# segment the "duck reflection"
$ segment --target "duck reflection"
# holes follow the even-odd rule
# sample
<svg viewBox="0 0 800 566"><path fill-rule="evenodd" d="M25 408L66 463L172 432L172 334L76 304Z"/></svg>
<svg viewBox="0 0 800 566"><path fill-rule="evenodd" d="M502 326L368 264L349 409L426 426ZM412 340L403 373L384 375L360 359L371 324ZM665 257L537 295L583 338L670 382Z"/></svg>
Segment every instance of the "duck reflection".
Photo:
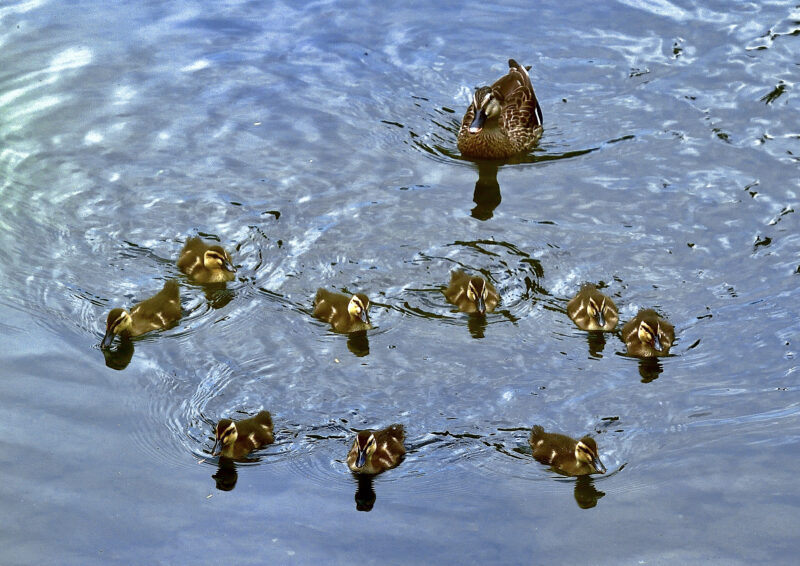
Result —
<svg viewBox="0 0 800 566"><path fill-rule="evenodd" d="M221 309L231 302L235 295L233 291L229 290L224 283L212 283L203 285L204 293L209 306L214 309Z"/></svg>
<svg viewBox="0 0 800 566"><path fill-rule="evenodd" d="M220 457L219 459L217 472L211 476L215 481L217 489L221 491L230 491L234 489L238 480L238 476L235 463L231 458Z"/></svg>
<svg viewBox="0 0 800 566"><path fill-rule="evenodd" d="M591 357L598 359L602 358L602 353L606 344L604 332L599 331L588 331L586 336L588 345L589 353Z"/></svg>
<svg viewBox="0 0 800 566"><path fill-rule="evenodd" d="M364 357L370 354L369 343L366 330L349 333L347 340L347 349L357 357Z"/></svg>
<svg viewBox="0 0 800 566"><path fill-rule="evenodd" d="M587 475L577 477L575 482L574 493L574 497L578 506L582 509L589 509L595 507L599 499L605 496L605 492L598 490L594 485L594 479Z"/></svg>
<svg viewBox="0 0 800 566"><path fill-rule="evenodd" d="M115 370L124 370L129 364L134 353L134 346L132 340L123 337L116 348L105 348L101 349L105 359L106 366Z"/></svg>
<svg viewBox="0 0 800 566"><path fill-rule="evenodd" d="M370 512L373 507L376 500L376 494L373 487L374 476L362 474L353 474L353 475L357 481L357 488L355 494L356 509L359 511Z"/></svg>
<svg viewBox="0 0 800 566"><path fill-rule="evenodd" d="M639 358L639 373L642 379L641 380L642 383L649 383L658 378L663 371L663 367L658 359L654 357L649 358Z"/></svg>
<svg viewBox="0 0 800 566"><path fill-rule="evenodd" d="M474 315L470 315L467 323L469 332L472 338L477 339L483 339L485 336L485 331L488 325L488 319L484 316Z"/></svg>
<svg viewBox="0 0 800 566"><path fill-rule="evenodd" d="M497 164L480 162L476 164L478 169L478 179L476 182L473 197L473 201L476 205L471 211L471 216L479 220L484 221L491 219L494 211L501 202L501 193L499 184L497 180L497 176L499 168Z"/></svg>

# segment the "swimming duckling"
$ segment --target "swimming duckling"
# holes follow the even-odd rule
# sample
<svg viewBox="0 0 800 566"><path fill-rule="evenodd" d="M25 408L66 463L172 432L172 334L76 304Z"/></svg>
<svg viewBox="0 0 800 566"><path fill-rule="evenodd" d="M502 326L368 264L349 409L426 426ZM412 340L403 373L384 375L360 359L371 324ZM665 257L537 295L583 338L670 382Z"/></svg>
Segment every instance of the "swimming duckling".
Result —
<svg viewBox="0 0 800 566"><path fill-rule="evenodd" d="M116 335L120 335L126 338L138 336L150 331L166 329L173 326L180 320L182 313L180 304L178 283L174 280L168 280L157 294L137 304L128 311L122 308L112 309L108 314L105 334L101 342L101 348L105 349L110 347Z"/></svg>
<svg viewBox="0 0 800 566"><path fill-rule="evenodd" d="M612 331L618 323L618 310L612 299L601 292L592 283L586 283L581 288L577 295L567 303L567 314L580 329L590 331Z"/></svg>
<svg viewBox="0 0 800 566"><path fill-rule="evenodd" d="M444 292L447 301L457 306L461 312L483 315L487 312L492 312L498 304L500 297L493 285L487 280L479 276L471 276L460 270L454 270L451 274L451 280L449 286Z"/></svg>
<svg viewBox="0 0 800 566"><path fill-rule="evenodd" d="M193 237L188 239L177 262L178 268L196 283L202 284L227 282L234 279L236 270L232 263L231 257L221 245L209 245L205 243L198 237Z"/></svg>
<svg viewBox="0 0 800 566"><path fill-rule="evenodd" d="M490 87L484 86L477 89L462 121L457 140L458 148L464 156L481 159L504 159L531 149L540 138L543 130L542 112L533 89L528 71L531 67L524 67L512 59L508 59L509 70L507 74L499 79Z"/></svg>
<svg viewBox="0 0 800 566"><path fill-rule="evenodd" d="M596 441L587 435L577 441L565 435L554 433L546 433L542 426L536 425L532 429L529 441L534 458L543 463L566 475L575 476L597 473L604 474L607 470L599 459Z"/></svg>
<svg viewBox="0 0 800 566"><path fill-rule="evenodd" d="M212 456L219 454L223 457L234 459L242 458L251 452L274 441L272 417L268 411L261 411L256 416L238 421L234 421L230 419L221 419L215 427L215 441L212 451ZM215 453L218 443L220 447L220 453Z"/></svg>
<svg viewBox="0 0 800 566"><path fill-rule="evenodd" d="M622 337L626 345L628 355L638 357L646 357L667 356L674 339L674 327L664 319L659 316L657 312L651 309L645 309L639 311L636 317L624 325L622 329Z"/></svg>
<svg viewBox="0 0 800 566"><path fill-rule="evenodd" d="M404 427L398 423L384 429L375 431L369 430L359 431L347 456L347 462L351 472L374 475L397 466L405 453L404 443Z"/></svg>
<svg viewBox="0 0 800 566"><path fill-rule="evenodd" d="M365 294L359 293L349 296L319 288L314 300L314 316L332 325L334 331L342 333L348 333L367 330L372 328L368 313L370 302Z"/></svg>

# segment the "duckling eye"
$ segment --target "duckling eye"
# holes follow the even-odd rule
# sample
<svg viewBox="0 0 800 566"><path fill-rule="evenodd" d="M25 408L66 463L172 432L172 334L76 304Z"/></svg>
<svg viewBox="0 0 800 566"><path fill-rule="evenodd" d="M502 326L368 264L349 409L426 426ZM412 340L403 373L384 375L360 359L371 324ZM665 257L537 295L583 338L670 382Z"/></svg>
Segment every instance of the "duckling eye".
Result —
<svg viewBox="0 0 800 566"><path fill-rule="evenodd" d="M469 300L474 301L476 300L476 294L471 284L470 285L467 290L467 296Z"/></svg>

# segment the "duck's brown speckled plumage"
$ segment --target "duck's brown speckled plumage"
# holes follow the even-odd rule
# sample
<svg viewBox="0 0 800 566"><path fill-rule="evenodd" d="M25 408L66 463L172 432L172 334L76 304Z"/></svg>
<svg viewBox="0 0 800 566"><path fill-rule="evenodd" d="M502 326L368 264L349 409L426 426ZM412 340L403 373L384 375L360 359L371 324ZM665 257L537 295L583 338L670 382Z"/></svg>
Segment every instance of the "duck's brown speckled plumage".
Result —
<svg viewBox="0 0 800 566"><path fill-rule="evenodd" d="M612 299L598 290L593 284L586 283L567 305L567 314L580 329L590 331L612 331L618 323L618 310Z"/></svg>
<svg viewBox="0 0 800 566"><path fill-rule="evenodd" d="M106 324L106 332L100 346L106 348L110 347L116 335L120 335L127 338L139 336L150 331L166 329L172 327L181 319L182 313L180 302L179 286L175 280L168 280L157 294L137 304L128 311L121 308L112 309L109 313Z"/></svg>
<svg viewBox="0 0 800 566"><path fill-rule="evenodd" d="M395 424L381 430L364 430L358 432L347 457L348 468L355 473L375 475L397 466L405 453L404 441L405 437L403 425Z"/></svg>
<svg viewBox="0 0 800 566"><path fill-rule="evenodd" d="M495 309L499 302L500 297L494 286L486 279L480 276L470 275L461 270L454 270L451 274L451 280L447 288L444 292L447 301L457 306L461 312L482 315Z"/></svg>
<svg viewBox="0 0 800 566"><path fill-rule="evenodd" d="M536 425L532 429L529 439L533 457L542 463L550 466L555 470L565 475L576 476L597 473L605 473L606 469L599 458L596 442L591 437L585 436L577 441L568 436L561 434L545 432L542 426Z"/></svg>
<svg viewBox="0 0 800 566"><path fill-rule="evenodd" d="M236 270L228 253L221 245L208 245L196 236L188 239L180 254L177 264L178 268L190 278L193 282L201 284L224 283L234 279Z"/></svg>
<svg viewBox="0 0 800 566"><path fill-rule="evenodd" d="M650 357L667 356L674 341L674 327L655 311L651 309L644 309L639 311L636 317L624 325L622 329L622 338L626 345L628 355L643 358Z"/></svg>
<svg viewBox="0 0 800 566"><path fill-rule="evenodd" d="M540 138L543 130L543 121L542 112L532 86L527 69L512 59L508 59L509 69L507 74L499 79L490 87L480 87L476 91L472 101L465 114L458 135L458 149L464 157L479 159L506 159L514 155L530 150ZM479 119L476 123L476 115Z"/></svg>
<svg viewBox="0 0 800 566"><path fill-rule="evenodd" d="M331 324L333 330L342 333L348 333L372 329L368 313L370 302L367 296L361 292L353 295L347 295L330 291L323 288L319 288L314 300L314 316Z"/></svg>
<svg viewBox="0 0 800 566"><path fill-rule="evenodd" d="M211 455L215 455L216 446L220 446L220 455L225 458L235 459L245 457L252 451L274 442L272 417L268 411L262 411L253 417L237 421L229 419L221 419L215 427L215 442Z"/></svg>

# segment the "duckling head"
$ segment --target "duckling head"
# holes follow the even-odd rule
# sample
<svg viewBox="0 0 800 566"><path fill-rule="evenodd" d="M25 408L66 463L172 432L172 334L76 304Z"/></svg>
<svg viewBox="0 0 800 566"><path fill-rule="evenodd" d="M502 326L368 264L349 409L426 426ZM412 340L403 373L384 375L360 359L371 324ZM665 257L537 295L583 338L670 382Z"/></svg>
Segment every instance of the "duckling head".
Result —
<svg viewBox="0 0 800 566"><path fill-rule="evenodd" d="M486 312L485 300L488 295L488 289L485 280L480 277L472 277L468 283L467 292L467 298L475 304L477 313L482 315Z"/></svg>
<svg viewBox="0 0 800 566"><path fill-rule="evenodd" d="M355 466L357 468L363 468L374 453L376 449L377 445L375 437L373 433L369 431L360 431L356 437L355 443L357 450L357 456Z"/></svg>
<svg viewBox="0 0 800 566"><path fill-rule="evenodd" d="M227 252L221 246L215 245L209 247L205 252L203 258L204 266L210 270L221 270L233 273L237 272L232 263L231 259Z"/></svg>
<svg viewBox="0 0 800 566"><path fill-rule="evenodd" d="M598 473L604 474L606 472L606 468L600 460L598 454L597 444L593 438L586 436L579 440L575 448L575 456L578 461L588 464Z"/></svg>
<svg viewBox="0 0 800 566"><path fill-rule="evenodd" d="M664 352L668 351L672 344L673 339L671 326L661 324L660 319L655 311L645 311L642 315L642 319L637 330L637 335L639 339L643 344L647 344L659 352Z"/></svg>
<svg viewBox="0 0 800 566"><path fill-rule="evenodd" d="M212 456L217 455L225 450L225 448L235 443L238 437L238 431L235 422L230 419L221 419L218 423L215 429L215 442L212 451ZM217 445L220 445L220 452L216 452Z"/></svg>
<svg viewBox="0 0 800 566"><path fill-rule="evenodd" d="M487 121L491 120L499 116L501 112L501 106L500 93L494 92L488 85L477 89L473 97L472 105L475 110L475 115L469 127L470 134L477 134L482 130Z"/></svg>
<svg viewBox="0 0 800 566"><path fill-rule="evenodd" d="M366 324L370 323L368 314L368 310L370 302L367 296L361 293L358 293L353 295L348 304L348 312L353 319L357 319Z"/></svg>
<svg viewBox="0 0 800 566"><path fill-rule="evenodd" d="M132 319L130 313L124 309L120 308L114 308L108 314L105 334L101 342L101 348L106 349L110 347L116 335L125 334L130 332L132 325Z"/></svg>

